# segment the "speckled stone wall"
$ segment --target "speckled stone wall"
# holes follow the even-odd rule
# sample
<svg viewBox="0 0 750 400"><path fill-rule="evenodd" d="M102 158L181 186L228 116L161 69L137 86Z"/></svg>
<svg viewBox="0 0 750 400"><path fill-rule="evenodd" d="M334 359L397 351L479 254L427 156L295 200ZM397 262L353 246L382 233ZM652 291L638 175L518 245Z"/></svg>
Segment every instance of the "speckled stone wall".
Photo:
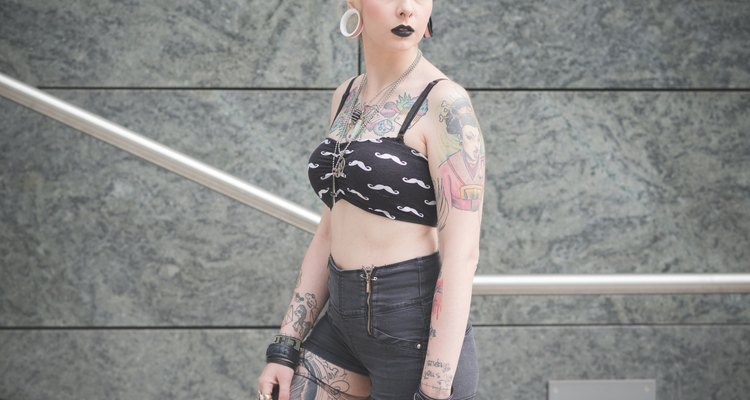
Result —
<svg viewBox="0 0 750 400"><path fill-rule="evenodd" d="M272 329L151 329L147 331L129 329L69 330L29 330L4 332L0 346L4 356L0 385L4 387L4 398L77 400L82 399L249 399L263 364L249 361L257 357L258 349L265 347ZM474 330L477 342L484 344L480 365L483 371L481 399L547 399L547 380L575 377L583 379L656 379L656 399L744 399L750 387L749 370L742 356L750 353L750 326L670 326L543 327L481 327Z"/></svg>
<svg viewBox="0 0 750 400"><path fill-rule="evenodd" d="M525 273L750 273L750 47L750 3L743 1L480 1L435 3L435 39L423 42L424 55L471 92L488 148L488 172L480 274ZM310 235L5 99L0 103L0 399L137 399L248 398L253 392L265 345L285 310ZM359 71L357 44L343 40L337 30L340 7L330 1L83 1L0 0L0 71L316 211L322 206L307 183L304 159L323 135L332 88ZM475 296L472 314L483 370L479 399L547 399L547 381L561 379L657 379L657 399L744 399L750 388L750 295L584 296Z"/></svg>

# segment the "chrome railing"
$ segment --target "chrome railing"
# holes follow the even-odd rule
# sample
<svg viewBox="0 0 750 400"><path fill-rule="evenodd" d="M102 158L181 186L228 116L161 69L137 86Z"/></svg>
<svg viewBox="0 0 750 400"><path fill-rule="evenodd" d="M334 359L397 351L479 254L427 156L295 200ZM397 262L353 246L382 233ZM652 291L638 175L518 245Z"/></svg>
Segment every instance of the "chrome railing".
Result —
<svg viewBox="0 0 750 400"><path fill-rule="evenodd" d="M240 179L154 141L125 128L0 73L0 95L65 124L80 131L88 134L189 179L313 234L320 220L319 216L291 202L245 182Z"/></svg>
<svg viewBox="0 0 750 400"><path fill-rule="evenodd" d="M295 204L243 181L238 178L203 163L84 110L63 101L0 73L0 95L144 159L306 231L313 234L320 220L318 215ZM535 275L481 275L474 278L474 295L546 295L569 294L628 294L661 293L665 294L696 293L750 293L750 274L639 274Z"/></svg>
<svg viewBox="0 0 750 400"><path fill-rule="evenodd" d="M544 295L581 294L672 294L725 293L750 293L750 274L671 274L567 274L491 275L475 276L473 295Z"/></svg>

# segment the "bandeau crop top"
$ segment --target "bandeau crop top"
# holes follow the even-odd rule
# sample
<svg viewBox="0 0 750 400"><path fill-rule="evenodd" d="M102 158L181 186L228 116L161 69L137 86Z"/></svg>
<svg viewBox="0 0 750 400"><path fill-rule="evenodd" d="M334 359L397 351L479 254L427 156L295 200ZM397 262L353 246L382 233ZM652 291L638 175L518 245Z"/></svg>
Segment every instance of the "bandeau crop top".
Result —
<svg viewBox="0 0 750 400"><path fill-rule="evenodd" d="M431 81L411 107L396 137L383 137L375 139L353 141L345 151L345 163L342 177L337 178L335 183L337 194L336 200L343 199L363 210L394 220L410 222L432 226L437 226L437 213L434 189L426 155L404 144L403 137L426 97L437 82L446 78ZM334 199L331 195L333 156L335 149L335 139L325 138L310 156L308 166L308 176L311 184L316 193L329 208L333 207ZM355 78L353 78L346 89L336 114L338 116L350 91ZM341 150L346 146L346 142L341 142Z"/></svg>

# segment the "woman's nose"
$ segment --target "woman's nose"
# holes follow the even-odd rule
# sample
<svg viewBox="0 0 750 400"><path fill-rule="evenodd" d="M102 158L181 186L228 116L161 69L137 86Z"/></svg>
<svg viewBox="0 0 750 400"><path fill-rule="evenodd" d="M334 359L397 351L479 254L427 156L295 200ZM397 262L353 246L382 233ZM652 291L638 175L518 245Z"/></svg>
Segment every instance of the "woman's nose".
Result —
<svg viewBox="0 0 750 400"><path fill-rule="evenodd" d="M400 3L398 7L398 13L399 17L410 17L412 16L414 12L414 8L413 1L411 0L405 0L398 3Z"/></svg>

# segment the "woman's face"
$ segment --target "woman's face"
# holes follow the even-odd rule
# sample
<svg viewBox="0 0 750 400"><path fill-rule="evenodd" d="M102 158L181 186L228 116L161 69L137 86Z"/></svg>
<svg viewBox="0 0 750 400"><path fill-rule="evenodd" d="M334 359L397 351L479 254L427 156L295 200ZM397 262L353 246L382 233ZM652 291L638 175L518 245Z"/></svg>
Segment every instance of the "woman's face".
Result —
<svg viewBox="0 0 750 400"><path fill-rule="evenodd" d="M475 127L470 125L466 125L462 127L461 136L461 144L462 148L466 155L472 163L476 163L479 157L480 153L480 149L481 145L479 140L480 134L479 130Z"/></svg>
<svg viewBox="0 0 750 400"><path fill-rule="evenodd" d="M364 27L362 34L364 39L368 39L375 43L391 48L406 49L417 45L423 36L427 28L427 24L432 12L433 0L359 0L359 8L363 19ZM401 25L407 26L414 30L404 29L397 29ZM356 1L352 5L357 6Z"/></svg>

